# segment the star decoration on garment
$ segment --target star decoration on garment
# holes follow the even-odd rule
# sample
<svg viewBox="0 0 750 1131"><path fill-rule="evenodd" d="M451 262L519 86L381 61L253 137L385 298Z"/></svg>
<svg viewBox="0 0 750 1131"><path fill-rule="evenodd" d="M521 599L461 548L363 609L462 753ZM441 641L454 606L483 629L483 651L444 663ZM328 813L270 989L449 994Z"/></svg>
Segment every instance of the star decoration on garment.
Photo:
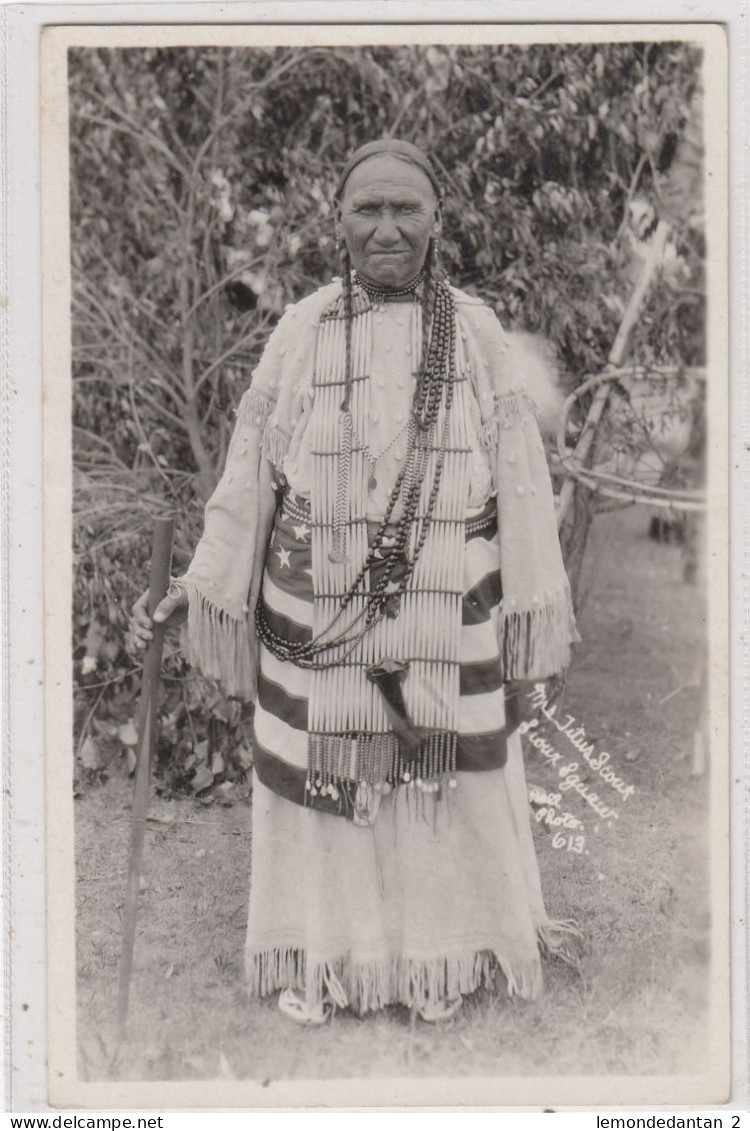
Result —
<svg viewBox="0 0 750 1131"><path fill-rule="evenodd" d="M385 591L387 595L391 595L397 593L400 587L400 582L391 580L387 583Z"/></svg>
<svg viewBox="0 0 750 1131"><path fill-rule="evenodd" d="M293 528L295 535L295 539L307 544L308 536L310 533L310 529L307 525L303 524L301 525L294 525Z"/></svg>
<svg viewBox="0 0 750 1131"><path fill-rule="evenodd" d="M281 546L277 551L275 551L280 561L281 568L290 568L290 551Z"/></svg>
<svg viewBox="0 0 750 1131"><path fill-rule="evenodd" d="M312 578L313 576L313 571L310 567L310 569L306 569L303 571L304 573Z"/></svg>

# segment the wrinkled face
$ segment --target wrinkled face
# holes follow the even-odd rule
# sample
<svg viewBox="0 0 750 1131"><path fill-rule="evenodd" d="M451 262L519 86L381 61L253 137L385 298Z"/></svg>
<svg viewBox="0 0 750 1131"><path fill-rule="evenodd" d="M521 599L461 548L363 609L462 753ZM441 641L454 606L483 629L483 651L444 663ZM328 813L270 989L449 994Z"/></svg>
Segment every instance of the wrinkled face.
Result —
<svg viewBox="0 0 750 1131"><path fill-rule="evenodd" d="M347 180L337 211L337 217L354 269L367 281L385 289L398 289L410 281L419 271L424 263L430 238L440 232L440 216L437 198L429 179L418 167L390 155L379 155L367 159L354 169Z"/></svg>

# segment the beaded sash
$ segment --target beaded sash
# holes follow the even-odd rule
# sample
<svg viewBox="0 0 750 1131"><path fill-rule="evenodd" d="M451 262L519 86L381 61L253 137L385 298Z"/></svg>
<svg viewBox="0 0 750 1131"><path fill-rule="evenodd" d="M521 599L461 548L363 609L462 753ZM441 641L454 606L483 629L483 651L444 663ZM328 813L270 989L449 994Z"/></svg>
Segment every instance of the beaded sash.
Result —
<svg viewBox="0 0 750 1131"><path fill-rule="evenodd" d="M453 401L446 423L445 394L439 410L409 548L421 535L438 449L444 444L444 462L440 485L425 543L394 616L382 619L354 644L342 645L329 654L335 664L312 673L309 707L309 790L337 795L341 789L360 798L366 808L370 789L380 790L384 782L415 781L424 789L435 790L455 769L459 700L459 647L461 631L465 518L469 493L470 421L469 383L457 358ZM342 453L346 448L340 409L345 379L345 323L339 299L321 319L316 348L313 403L309 422L312 456L311 509L312 526L313 634L323 633L338 615L337 633L355 623L363 608L364 595L355 596L341 616L341 601L359 573L368 551L367 507L369 470L366 449L353 444L348 469L349 490L345 517L347 556L343 562L335 561L334 530L342 515L335 503L343 472ZM369 402L369 374L373 345L373 307L358 294L351 329L352 381L350 406L355 435L366 439ZM389 682L421 738L418 747L404 745L380 688L372 680L372 668L382 664L381 687ZM411 312L412 356L418 369L422 335L420 306L414 303Z"/></svg>

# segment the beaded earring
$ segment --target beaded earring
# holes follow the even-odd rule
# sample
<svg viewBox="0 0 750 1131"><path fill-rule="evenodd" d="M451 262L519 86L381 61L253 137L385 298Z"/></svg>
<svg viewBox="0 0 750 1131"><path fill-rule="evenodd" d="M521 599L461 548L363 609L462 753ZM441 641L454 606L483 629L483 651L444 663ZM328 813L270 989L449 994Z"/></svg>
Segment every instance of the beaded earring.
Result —
<svg viewBox="0 0 750 1131"><path fill-rule="evenodd" d="M431 250L433 271L436 278L440 276L440 232L438 227L435 235L431 238Z"/></svg>

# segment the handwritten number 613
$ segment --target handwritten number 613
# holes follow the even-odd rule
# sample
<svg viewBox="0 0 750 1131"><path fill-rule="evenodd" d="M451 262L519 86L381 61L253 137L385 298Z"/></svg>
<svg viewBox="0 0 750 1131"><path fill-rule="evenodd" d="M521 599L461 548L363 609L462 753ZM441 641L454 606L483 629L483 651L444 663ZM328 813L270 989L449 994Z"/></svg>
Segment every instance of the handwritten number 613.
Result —
<svg viewBox="0 0 750 1131"><path fill-rule="evenodd" d="M567 836L560 832L556 832L552 838L552 847L556 849L563 849L578 854L583 854L585 846L585 837L582 835L575 836L571 835Z"/></svg>

